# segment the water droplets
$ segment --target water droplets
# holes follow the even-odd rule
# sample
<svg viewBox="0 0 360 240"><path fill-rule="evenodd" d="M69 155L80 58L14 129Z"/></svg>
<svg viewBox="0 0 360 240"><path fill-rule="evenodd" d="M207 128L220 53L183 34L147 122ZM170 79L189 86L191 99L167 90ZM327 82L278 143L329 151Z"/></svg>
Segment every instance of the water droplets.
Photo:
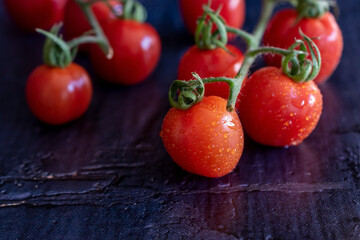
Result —
<svg viewBox="0 0 360 240"><path fill-rule="evenodd" d="M305 105L305 100L304 100L300 98L296 98L292 99L292 104L296 107L300 109L304 107Z"/></svg>
<svg viewBox="0 0 360 240"><path fill-rule="evenodd" d="M290 120L288 121L287 121L283 124L288 127L288 126L292 125L292 121Z"/></svg>

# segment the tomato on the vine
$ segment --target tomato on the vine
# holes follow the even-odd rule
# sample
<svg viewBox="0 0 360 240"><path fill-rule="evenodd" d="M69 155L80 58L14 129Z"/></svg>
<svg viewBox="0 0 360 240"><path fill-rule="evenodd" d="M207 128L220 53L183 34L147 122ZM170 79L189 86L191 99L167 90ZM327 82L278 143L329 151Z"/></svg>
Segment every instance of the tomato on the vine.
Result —
<svg viewBox="0 0 360 240"><path fill-rule="evenodd" d="M222 98L214 96L206 97L187 111L171 108L165 117L162 125L161 136L165 146L169 154L176 163L186 171L199 175L207 177L221 177L231 172L236 166L242 154L243 148L243 133L241 124L238 116L236 112L227 112L226 107L227 102Z"/></svg>
<svg viewBox="0 0 360 240"><path fill-rule="evenodd" d="M92 29L88 21L78 5L74 0L69 0L65 7L64 20L64 32L65 38L70 40L79 36ZM112 12L110 8L103 2L96 2L90 6L96 18L99 22L103 21L107 19L115 19L116 17ZM121 8L121 4L117 1L111 0L109 2L116 12L120 10L117 8ZM80 47L87 50L89 46L84 45Z"/></svg>
<svg viewBox="0 0 360 240"><path fill-rule="evenodd" d="M101 23L103 30L109 41L114 51L114 55L112 59L107 59L106 57L98 46L92 46L90 52L91 61L95 70L100 77L110 82L128 85L139 83L149 76L155 68L159 60L161 51L161 45L160 38L156 30L149 24L131 20L114 19L116 20L108 20Z"/></svg>
<svg viewBox="0 0 360 240"><path fill-rule="evenodd" d="M322 95L316 84L312 81L301 83L296 83L288 77L283 74L281 69L274 67L264 67L252 74L246 81L241 91L240 98L239 114L245 131L252 139L261 144L273 146L287 146L300 144L315 128L321 115L323 103L322 99Z"/></svg>
<svg viewBox="0 0 360 240"><path fill-rule="evenodd" d="M227 49L231 52L231 54L227 52L222 48L218 48L211 50L204 50L200 49L196 46L191 47L183 56L180 62L178 69L178 80L193 80L192 72L196 72L201 78L214 77L225 77L234 78L237 74L243 62L244 56L241 51L234 46L230 45L226 45ZM229 87L227 83L221 82L217 82L215 83L209 83L205 85L205 95L210 96L215 95L227 99L229 95Z"/></svg>
<svg viewBox="0 0 360 240"><path fill-rule="evenodd" d="M212 0L210 8L216 10L221 6L221 10L220 14L224 19L227 25L231 27L238 28L242 28L245 18L245 0ZM198 18L202 15L203 11L203 5L208 4L209 0L196 0L198 1L190 0L180 0L180 8L185 24L190 32L194 35L196 28L196 23Z"/></svg>
<svg viewBox="0 0 360 240"><path fill-rule="evenodd" d="M35 116L42 121L49 124L56 125L67 123L80 117L87 109L90 103L92 94L92 86L90 78L85 69L76 64L73 63L64 68L56 67L51 67L44 65L37 67L31 74L28 79L26 87L26 96L28 105Z"/></svg>
<svg viewBox="0 0 360 240"><path fill-rule="evenodd" d="M298 21L298 12L294 9L285 9L276 13L269 23L265 32L263 40L264 45L275 46L275 47L286 48L290 47L294 42L295 38L300 39L299 28L301 29L303 33L312 38L315 43L318 47L320 51L322 59L322 66L319 75L313 80L317 83L321 83L327 80L335 70L341 58L343 47L343 39L341 31L333 15L329 12L325 13L321 18L303 18ZM265 55L265 62L269 65L281 67L281 57L276 55L269 55Z"/></svg>
<svg viewBox="0 0 360 240"><path fill-rule="evenodd" d="M37 28L45 29L49 29L56 23L62 21L64 12L65 5L68 0L5 0L5 5L9 14L16 24L21 28L26 31L32 32Z"/></svg>

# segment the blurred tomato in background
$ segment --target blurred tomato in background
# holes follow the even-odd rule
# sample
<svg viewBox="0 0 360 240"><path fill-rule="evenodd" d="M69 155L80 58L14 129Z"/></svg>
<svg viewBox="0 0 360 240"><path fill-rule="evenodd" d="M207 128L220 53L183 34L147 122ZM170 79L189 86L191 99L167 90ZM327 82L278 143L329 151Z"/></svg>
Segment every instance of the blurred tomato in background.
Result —
<svg viewBox="0 0 360 240"><path fill-rule="evenodd" d="M8 13L15 23L22 29L29 32L33 32L37 28L45 29L47 30L51 28L51 26L63 20L63 17L65 6L68 0L4 0L5 5Z"/></svg>
<svg viewBox="0 0 360 240"><path fill-rule="evenodd" d="M242 28L245 18L245 0L212 0L210 7L215 11L221 8L220 14L228 25L235 28ZM197 24L196 23L198 18L202 15L203 11L203 5L209 4L209 0L196 0L198 1L190 0L180 0L180 8L183 19L186 26L191 33L194 34L196 29ZM236 36L231 34L230 36L232 37Z"/></svg>

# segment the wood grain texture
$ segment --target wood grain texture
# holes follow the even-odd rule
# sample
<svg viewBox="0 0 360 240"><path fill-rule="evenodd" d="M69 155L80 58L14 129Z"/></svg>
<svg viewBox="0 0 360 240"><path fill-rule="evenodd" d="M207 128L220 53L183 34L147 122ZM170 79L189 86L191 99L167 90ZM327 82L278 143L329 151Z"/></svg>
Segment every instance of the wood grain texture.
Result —
<svg viewBox="0 0 360 240"><path fill-rule="evenodd" d="M360 69L358 64L360 32L360 2L348 0L339 1L341 12L339 22L344 34L345 47L342 61L331 79L321 87L324 98L324 112L314 133L300 146L287 149L259 146L246 137L244 154L234 172L220 179L207 179L186 173L173 163L163 147L159 134L162 120L168 109L167 90L177 74L177 65L182 54L193 43L183 26L174 0L153 0L144 2L149 11L149 20L159 31L162 37L163 51L160 63L155 72L142 84L132 87L123 87L106 84L95 76L86 56L80 56L76 61L87 68L92 77L94 85L94 97L88 112L79 120L61 127L53 127L45 125L35 119L27 108L24 96L24 88L27 77L33 68L41 63L42 36L22 34L11 22L0 4L0 123L0 239L218 239L317 239L360 239L360 196L359 192L360 174ZM258 16L261 1L247 1L247 16L245 29L252 29ZM254 68L262 66L260 60Z"/></svg>

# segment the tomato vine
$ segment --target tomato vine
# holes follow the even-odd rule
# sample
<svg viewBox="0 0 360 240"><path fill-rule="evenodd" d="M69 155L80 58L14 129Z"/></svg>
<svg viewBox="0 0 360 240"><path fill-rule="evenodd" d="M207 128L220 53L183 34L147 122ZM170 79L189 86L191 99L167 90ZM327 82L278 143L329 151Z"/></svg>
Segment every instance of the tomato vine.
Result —
<svg viewBox="0 0 360 240"><path fill-rule="evenodd" d="M204 49L212 49L218 47L226 49L227 39L227 32L235 33L247 43L247 49L243 63L237 75L233 79L227 78L210 78L202 79L198 76L194 75L196 80L180 83L182 80L176 80L171 86L169 92L169 98L172 106L184 110L188 109L193 105L200 102L204 95L202 85L207 83L218 82L225 82L229 84L230 90L227 106L228 111L234 111L236 101L241 89L242 84L257 56L260 54L268 53L279 54L283 56L282 69L285 74L297 82L303 82L313 80L319 72L321 65L321 57L318 48L311 39L301 32L302 40L296 40L294 44L287 49L271 47L259 47L264 33L273 11L279 0L265 0L263 4L261 15L258 23L252 34L246 32L240 29L236 29L226 26L224 21L222 20L217 11L212 10L209 6L204 5L204 13L199 19L198 25L195 36L195 41L198 47ZM303 4L300 6L305 6L303 2L313 4L311 0L298 0ZM212 29L215 23L217 30L212 33ZM310 54L311 60L305 58ZM296 47L300 47L299 51Z"/></svg>

